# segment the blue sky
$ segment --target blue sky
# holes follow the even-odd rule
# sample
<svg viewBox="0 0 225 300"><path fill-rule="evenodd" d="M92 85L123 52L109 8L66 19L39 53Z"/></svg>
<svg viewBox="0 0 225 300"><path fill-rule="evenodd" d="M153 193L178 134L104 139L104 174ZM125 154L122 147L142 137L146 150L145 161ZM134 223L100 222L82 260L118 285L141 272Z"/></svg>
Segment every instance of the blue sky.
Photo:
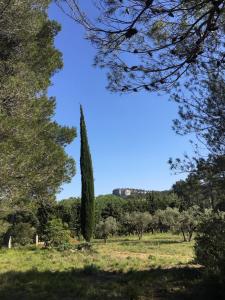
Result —
<svg viewBox="0 0 225 300"><path fill-rule="evenodd" d="M181 157L185 153L192 153L192 148L188 141L189 137L177 136L172 129L172 121L177 115L177 108L175 104L168 101L168 95L160 96L145 92L127 95L113 94L106 90L106 71L92 67L95 51L85 38L83 30L70 19L64 15L54 4L49 11L50 17L58 21L62 26L62 30L56 39L56 46L63 54L64 68L54 76L52 86L49 90L49 95L57 97L57 108L55 118L60 124L77 127L78 137L66 150L76 161L77 172L71 183L63 186L62 191L56 198L61 199L80 195L81 186L80 181L79 158L80 154L79 127L79 103L83 105L88 130L89 142L93 161L96 195L111 193L114 188L121 187L141 188L151 190L160 190L169 189L175 181L186 176L181 174L175 176L170 170L167 162L170 157Z"/></svg>

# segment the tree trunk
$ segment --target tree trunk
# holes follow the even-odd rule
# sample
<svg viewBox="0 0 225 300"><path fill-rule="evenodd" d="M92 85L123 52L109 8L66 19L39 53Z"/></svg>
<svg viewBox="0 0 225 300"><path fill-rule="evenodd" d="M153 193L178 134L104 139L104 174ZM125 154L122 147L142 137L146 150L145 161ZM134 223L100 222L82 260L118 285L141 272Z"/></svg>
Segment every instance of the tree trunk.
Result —
<svg viewBox="0 0 225 300"><path fill-rule="evenodd" d="M187 240L184 232L182 229L183 239L184 237L184 242L188 241Z"/></svg>
<svg viewBox="0 0 225 300"><path fill-rule="evenodd" d="M189 243L191 241L193 232L190 232L189 235Z"/></svg>
<svg viewBox="0 0 225 300"><path fill-rule="evenodd" d="M142 236L142 232L141 232L137 234L139 235L138 236L139 240L141 240Z"/></svg>

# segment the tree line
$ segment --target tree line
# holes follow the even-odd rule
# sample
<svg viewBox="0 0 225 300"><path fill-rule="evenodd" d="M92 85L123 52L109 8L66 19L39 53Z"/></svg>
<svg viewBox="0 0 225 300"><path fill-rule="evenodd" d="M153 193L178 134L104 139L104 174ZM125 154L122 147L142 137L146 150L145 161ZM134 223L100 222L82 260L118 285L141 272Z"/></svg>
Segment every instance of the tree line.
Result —
<svg viewBox="0 0 225 300"><path fill-rule="evenodd" d="M91 230L89 233L89 241L83 231L83 226L86 226L85 219L82 218L82 199L78 198L70 198L57 202L53 202L52 205L44 206L34 209L25 208L16 210L2 218L2 229L1 234L2 244L7 243L9 236L12 236L15 244L26 244L24 237L29 235L28 244L33 241L35 233L39 235L40 240L44 240L48 244L46 237L46 231L51 222L58 222L62 225L59 229L67 228L71 237L79 240L83 238L89 242L91 237L107 239L111 235L137 235L140 239L144 233L165 232L171 231L172 232L182 233L184 241L191 240L193 234L197 229L198 225L204 216L213 211L212 207L207 205L207 200L204 206L200 206L197 197L195 201L187 202L185 206L179 192L179 197L173 190L160 192L154 191L144 196L131 196L126 198L122 198L112 195L104 195L96 197L90 221L92 223L86 227Z"/></svg>

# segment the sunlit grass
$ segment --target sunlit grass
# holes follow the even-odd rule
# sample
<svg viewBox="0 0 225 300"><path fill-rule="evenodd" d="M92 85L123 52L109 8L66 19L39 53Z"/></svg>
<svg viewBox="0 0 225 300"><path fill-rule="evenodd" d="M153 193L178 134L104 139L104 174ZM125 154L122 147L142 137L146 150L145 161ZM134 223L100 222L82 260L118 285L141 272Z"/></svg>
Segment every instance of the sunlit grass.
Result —
<svg viewBox="0 0 225 300"><path fill-rule="evenodd" d="M145 235L141 241L140 241L134 236L124 238L116 238L112 239L106 244L101 244L101 246L95 244L95 249L103 256L112 258L121 261L119 262L129 259L129 265L132 269L133 262L138 269L145 269L150 267L148 266L166 267L175 266L183 264L187 264L192 262L194 258L193 247L193 242L187 243L182 242L182 238L178 235L166 234L155 234L153 235ZM139 263L137 266L137 260Z"/></svg>
<svg viewBox="0 0 225 300"><path fill-rule="evenodd" d="M93 241L93 250L88 252L84 251L72 250L61 252L54 250L38 249L34 247L23 249L0 250L0 300L14 299L23 300L42 300L46 299L59 300L105 299L126 300L136 299L140 300L159 299L168 299L172 294L174 300L178 294L185 292L187 284L192 284L198 276L196 267L193 263L193 243L184 243L181 236L169 234L148 234L140 242L136 236L111 238L107 243L99 240Z"/></svg>
<svg viewBox="0 0 225 300"><path fill-rule="evenodd" d="M166 234L157 234L153 235L145 235L140 242L135 236L127 237L118 237L111 239L106 243L99 240L93 242L93 251L89 253L73 250L71 251L59 252L55 250L37 249L22 249L0 250L0 272L13 271L26 271L31 269L35 269L39 271L62 271L77 268L82 268L88 265L95 265L99 268L105 271L121 271L125 272L133 269L140 270L145 270L151 267L173 267L179 265L190 264L193 260L193 243L183 243L181 236Z"/></svg>

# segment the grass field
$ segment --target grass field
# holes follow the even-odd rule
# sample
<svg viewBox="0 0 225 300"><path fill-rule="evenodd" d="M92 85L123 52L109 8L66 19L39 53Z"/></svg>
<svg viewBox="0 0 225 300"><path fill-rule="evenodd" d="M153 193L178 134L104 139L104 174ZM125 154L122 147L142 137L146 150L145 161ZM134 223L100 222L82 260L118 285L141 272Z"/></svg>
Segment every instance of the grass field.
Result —
<svg viewBox="0 0 225 300"><path fill-rule="evenodd" d="M23 249L0 250L0 300L45 300L66 300L109 299L120 300L183 299L199 299L201 288L201 268L194 264L193 243L183 243L181 236L166 234L145 235L142 241L138 241L136 237L114 238L105 243L97 240L93 242L93 250L89 252L73 250L61 252L55 250L37 249L33 248Z"/></svg>

